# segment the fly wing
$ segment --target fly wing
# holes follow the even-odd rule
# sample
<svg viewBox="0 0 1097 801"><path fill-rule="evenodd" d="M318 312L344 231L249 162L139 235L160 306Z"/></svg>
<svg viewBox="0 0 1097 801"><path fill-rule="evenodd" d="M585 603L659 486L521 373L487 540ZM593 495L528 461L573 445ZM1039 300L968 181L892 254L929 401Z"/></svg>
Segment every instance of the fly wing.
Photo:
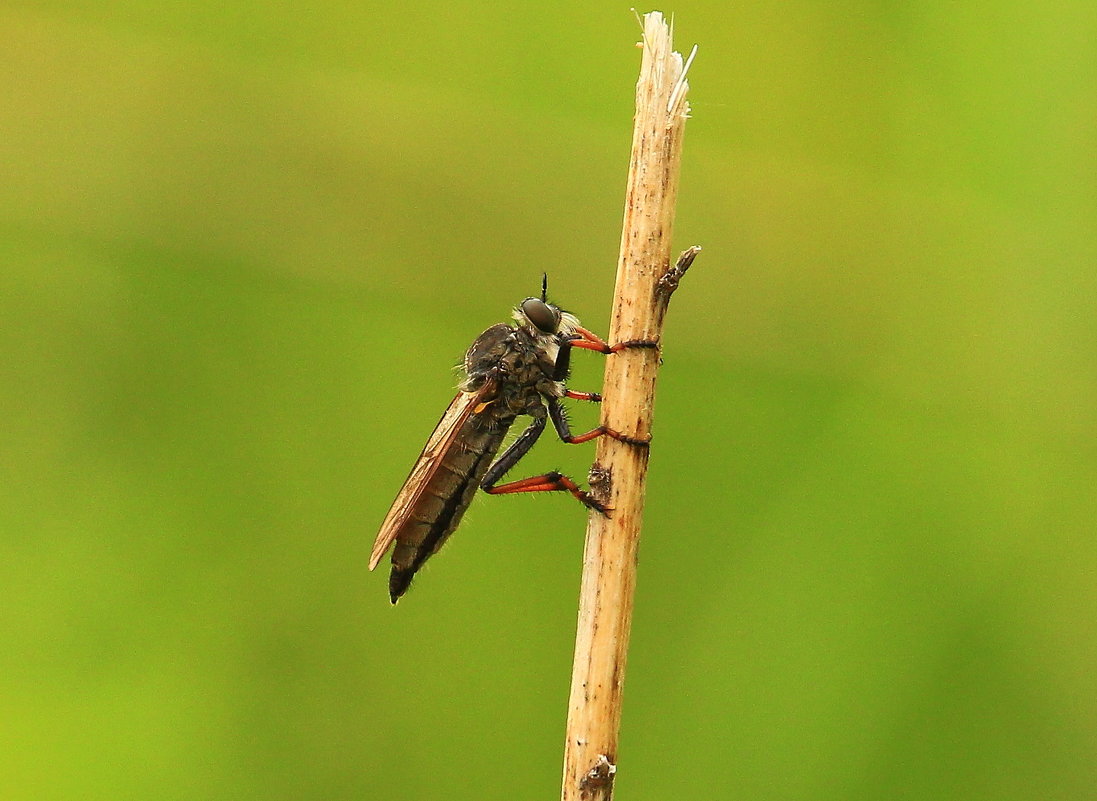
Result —
<svg viewBox="0 0 1097 801"><path fill-rule="evenodd" d="M490 381L476 392L460 392L452 401L433 432L392 505L375 540L369 564L369 570L375 569L410 516L417 502L449 450L457 440L457 434L471 415L482 411L494 396L495 385Z"/></svg>

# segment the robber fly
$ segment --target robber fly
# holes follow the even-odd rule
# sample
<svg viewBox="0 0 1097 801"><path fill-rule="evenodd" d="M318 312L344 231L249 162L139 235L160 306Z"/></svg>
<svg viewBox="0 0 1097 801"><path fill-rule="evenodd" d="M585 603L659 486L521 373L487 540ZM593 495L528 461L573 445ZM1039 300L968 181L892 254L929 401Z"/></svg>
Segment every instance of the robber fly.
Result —
<svg viewBox="0 0 1097 801"><path fill-rule="evenodd" d="M550 491L567 491L587 507L605 515L609 510L564 474L552 472L504 484L498 483L532 447L544 430L548 417L563 442L577 444L605 435L642 447L647 442L631 438L602 425L581 435L572 434L560 399L565 398L599 402L600 394L573 392L563 384L569 373L571 349L580 348L611 354L630 347L657 348L655 341L633 340L611 345L581 326L576 317L547 301L547 278L543 279L541 298L526 298L513 310L515 324L497 323L482 333L465 354L459 391L437 425L386 516L373 547L369 567L373 571L394 541L389 589L393 605L404 594L421 565L440 548L456 528L478 487L490 494ZM532 417L532 422L498 460L492 462L514 420L521 415Z"/></svg>

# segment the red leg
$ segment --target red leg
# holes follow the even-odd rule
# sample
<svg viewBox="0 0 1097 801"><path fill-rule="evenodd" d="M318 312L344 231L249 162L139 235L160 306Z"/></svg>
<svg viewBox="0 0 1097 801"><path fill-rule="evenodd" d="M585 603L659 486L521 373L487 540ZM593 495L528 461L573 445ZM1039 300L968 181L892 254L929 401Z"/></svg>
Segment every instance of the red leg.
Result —
<svg viewBox="0 0 1097 801"><path fill-rule="evenodd" d="M650 436L646 439L640 439L624 435L606 425L601 425L589 431L579 435L572 435L564 410L558 399L553 398L547 401L550 417L559 437L563 442L571 444L580 444L604 435L625 443L642 447L648 447L650 443Z"/></svg>
<svg viewBox="0 0 1097 801"><path fill-rule="evenodd" d="M611 345L596 334L580 326L575 327L576 338L570 341L572 347L587 349L606 354L615 353L627 348L649 348L656 349L660 346L656 340L630 340Z"/></svg>
<svg viewBox="0 0 1097 801"><path fill-rule="evenodd" d="M565 396L569 398L593 402L601 402L602 396L597 393L590 393L578 392L566 389Z"/></svg>
<svg viewBox="0 0 1097 801"><path fill-rule="evenodd" d="M569 435L565 438L562 438L563 441L570 444L580 444L594 439L607 433L602 426L598 427L581 435Z"/></svg>
<svg viewBox="0 0 1097 801"><path fill-rule="evenodd" d="M536 476L485 489L490 494L507 494L531 492L566 491L570 493L578 500L586 506L603 514L608 514L610 510L581 489L572 479L556 471L539 476Z"/></svg>
<svg viewBox="0 0 1097 801"><path fill-rule="evenodd" d="M570 435L566 438L562 437L563 441L572 444L578 444L583 443L604 435L625 443L645 447L650 445L650 439L644 440L627 436L620 433L606 426L600 426L581 435Z"/></svg>

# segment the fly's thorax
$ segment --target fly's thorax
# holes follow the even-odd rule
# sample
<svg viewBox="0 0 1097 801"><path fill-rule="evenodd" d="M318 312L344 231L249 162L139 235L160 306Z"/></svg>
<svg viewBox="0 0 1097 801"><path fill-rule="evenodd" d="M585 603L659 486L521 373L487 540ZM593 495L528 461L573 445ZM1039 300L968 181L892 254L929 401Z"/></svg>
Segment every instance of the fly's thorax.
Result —
<svg viewBox="0 0 1097 801"><path fill-rule="evenodd" d="M511 351L505 358L508 370L516 376L528 374L527 382L534 380L533 369L545 375L552 375L559 350L559 342L557 336L548 336L521 326L513 330Z"/></svg>
<svg viewBox="0 0 1097 801"><path fill-rule="evenodd" d="M538 399L544 383L552 374L553 364L539 342L522 328L512 329L508 350L499 360L493 371L493 377L498 386L498 393L501 409L513 414L525 414L530 406L539 403Z"/></svg>
<svg viewBox="0 0 1097 801"><path fill-rule="evenodd" d="M469 348L464 357L463 366L466 378L461 384L462 391L474 391L483 385L511 349L510 342L514 329L505 323L500 323L485 330Z"/></svg>
<svg viewBox="0 0 1097 801"><path fill-rule="evenodd" d="M528 299L514 310L515 326L500 323L485 330L466 352L463 365L466 378L459 384L462 390L468 392L478 391L489 381L496 383L500 406L510 412L521 415L540 396L561 397L565 391L562 384L554 378L561 344L571 337L579 323L575 316L552 305L536 299Z"/></svg>

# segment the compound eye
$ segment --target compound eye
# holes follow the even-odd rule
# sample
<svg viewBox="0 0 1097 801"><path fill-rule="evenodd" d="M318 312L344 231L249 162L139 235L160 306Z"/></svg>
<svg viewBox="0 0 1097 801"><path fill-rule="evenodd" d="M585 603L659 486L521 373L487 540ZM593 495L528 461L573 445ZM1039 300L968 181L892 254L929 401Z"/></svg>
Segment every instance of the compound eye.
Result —
<svg viewBox="0 0 1097 801"><path fill-rule="evenodd" d="M553 334L557 332L559 321L559 312L548 304L536 298L528 298L520 304L522 312L532 324L541 331L547 334Z"/></svg>

